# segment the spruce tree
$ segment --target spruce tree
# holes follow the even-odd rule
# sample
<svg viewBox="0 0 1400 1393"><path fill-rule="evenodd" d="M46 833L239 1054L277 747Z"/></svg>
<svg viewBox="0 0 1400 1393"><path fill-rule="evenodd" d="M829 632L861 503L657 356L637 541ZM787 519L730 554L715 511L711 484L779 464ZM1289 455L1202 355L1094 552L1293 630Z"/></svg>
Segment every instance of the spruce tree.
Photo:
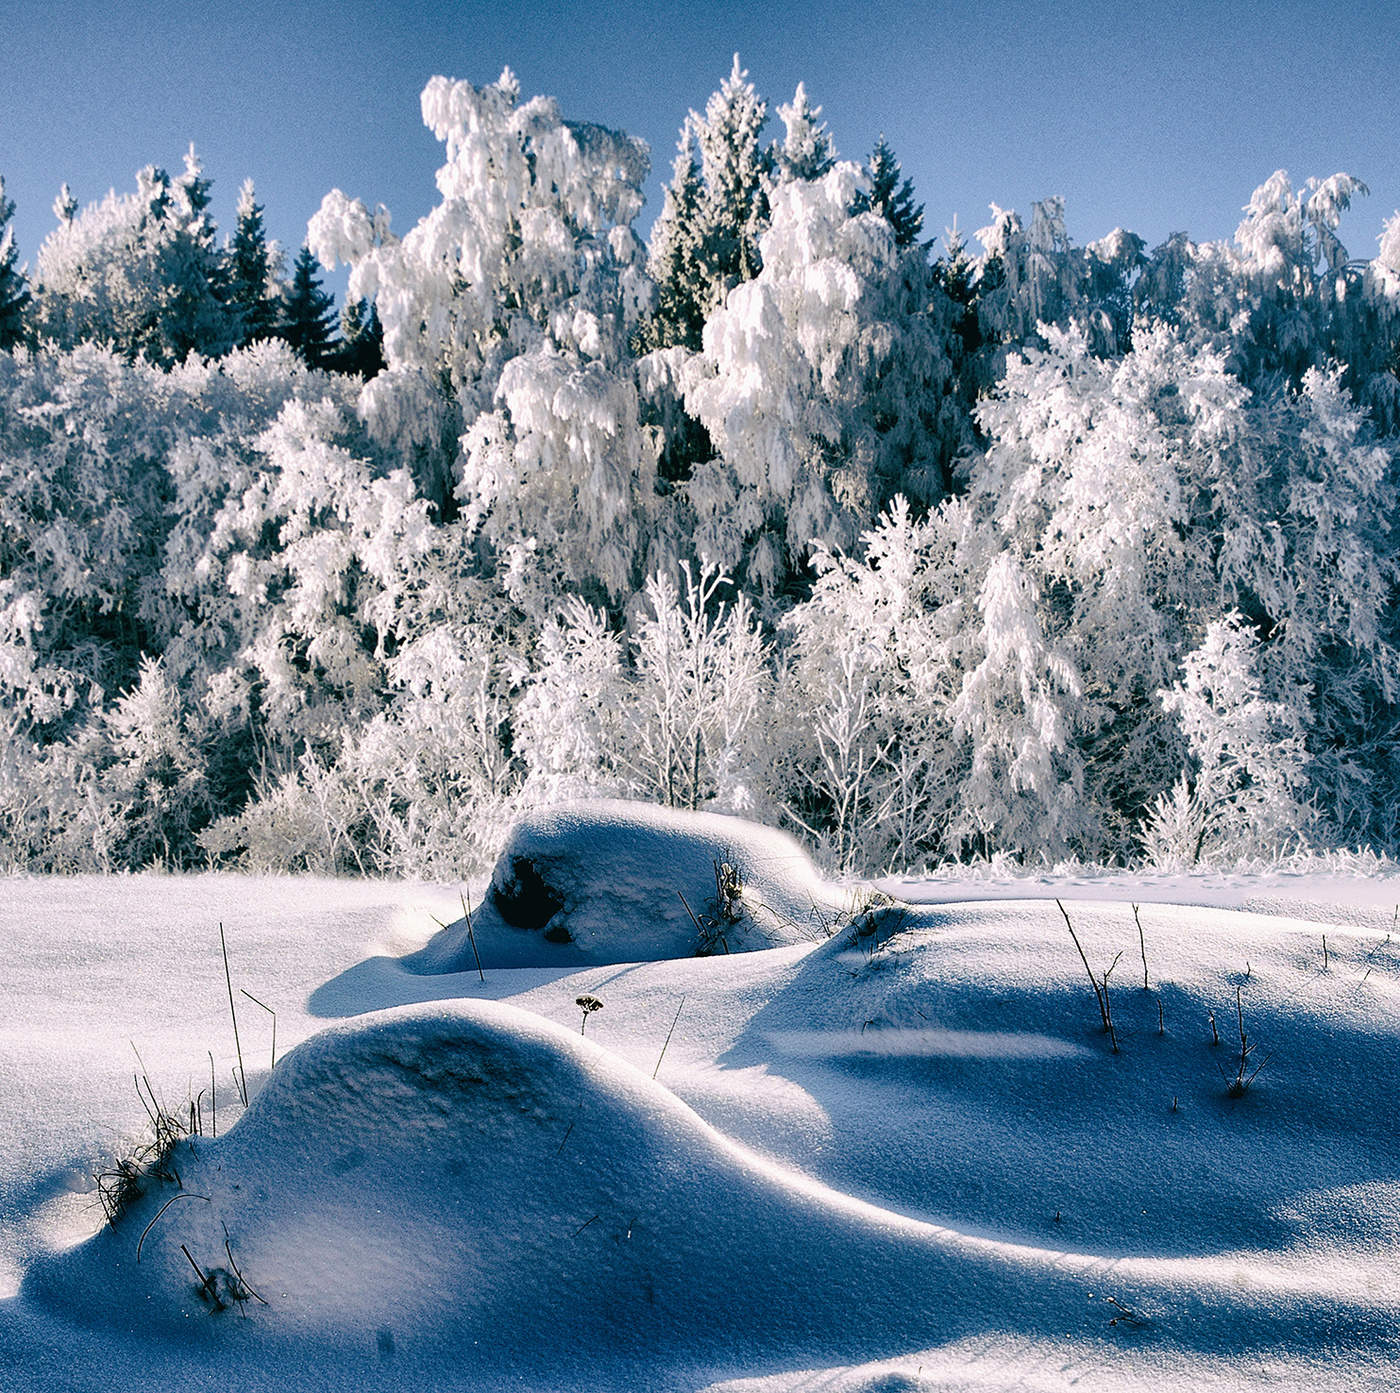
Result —
<svg viewBox="0 0 1400 1393"><path fill-rule="evenodd" d="M778 108L779 114L785 126L785 138L773 146L772 157L776 177L781 181L818 179L829 173L835 162L835 152L825 123L820 120L822 107L811 105L805 90L805 84L799 82L792 103Z"/></svg>
<svg viewBox="0 0 1400 1393"><path fill-rule="evenodd" d="M255 201L253 181L249 178L241 187L234 230L228 245L226 256L229 306L238 318L238 342L241 346L267 339L275 334L278 322L278 306L272 291L272 259L267 242L262 206Z"/></svg>
<svg viewBox="0 0 1400 1393"><path fill-rule="evenodd" d="M755 277L762 267L757 243L768 222L769 212L766 186L771 170L771 154L760 147L759 137L767 119L768 104L757 93L735 53L731 74L707 103L704 118L692 115L706 191L703 209L701 257L710 285L711 303L703 307L707 314L731 289Z"/></svg>
<svg viewBox="0 0 1400 1393"><path fill-rule="evenodd" d="M339 371L355 374L367 380L378 374L385 366L383 351L383 330L373 301L352 298L347 301L340 319L341 347L335 355L334 367Z"/></svg>
<svg viewBox="0 0 1400 1393"><path fill-rule="evenodd" d="M700 346L709 286L700 260L701 220L704 190L696 158L694 133L688 120L681 133L670 186L665 191L662 211L653 230L648 267L658 291L657 309L641 330L643 350L681 345L697 352Z"/></svg>
<svg viewBox="0 0 1400 1393"><path fill-rule="evenodd" d="M285 295L283 320L277 332L310 367L319 367L325 364L330 352L334 304L333 297L322 289L319 276L320 264L307 245L302 245L295 263L292 281Z"/></svg>
<svg viewBox="0 0 1400 1393"><path fill-rule="evenodd" d="M902 249L916 244L923 229L923 204L915 205L912 181L908 179L901 180L901 168L882 133L866 166L872 184L868 193L857 195L852 212L875 212L884 218L894 232L896 245Z"/></svg>
<svg viewBox="0 0 1400 1393"><path fill-rule="evenodd" d="M649 270L658 287L658 310L641 335L644 348L678 345L699 349L704 321L734 287L753 278L762 267L757 243L769 220L767 186L773 169L773 154L760 146L759 137L767 118L767 105L749 82L736 53L731 74L708 100L704 115L691 111L683 125L671 182L652 237Z"/></svg>
<svg viewBox="0 0 1400 1393"><path fill-rule="evenodd" d="M9 349L23 338L25 333L25 311L31 299L23 271L16 266L18 254L12 227L8 225L14 211L14 203L5 196L4 179L0 175L0 350Z"/></svg>

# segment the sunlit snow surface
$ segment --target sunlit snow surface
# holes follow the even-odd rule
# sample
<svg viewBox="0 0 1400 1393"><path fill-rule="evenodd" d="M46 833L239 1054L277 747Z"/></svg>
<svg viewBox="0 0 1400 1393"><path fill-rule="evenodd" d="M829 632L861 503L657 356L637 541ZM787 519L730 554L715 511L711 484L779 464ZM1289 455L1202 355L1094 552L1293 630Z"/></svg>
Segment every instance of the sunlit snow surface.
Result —
<svg viewBox="0 0 1400 1393"><path fill-rule="evenodd" d="M918 905L862 934L862 920L778 948L667 958L671 920L649 942L639 906L624 929L639 961L412 973L402 962L462 913L457 888L302 880L141 877L6 881L0 983L0 1387L13 1390L439 1388L788 1390L1394 1388L1400 1380L1400 1083L1400 934L1391 934L1400 884L1383 877L1128 878L884 884ZM169 1108L199 1096L204 1133L174 1156L181 1181L155 1185L114 1227L103 1229L89 1177L148 1126L132 1077L142 1072ZM189 1259L206 1273L235 1263L259 1297L210 1313ZM223 923L252 1107L242 1117L218 924ZM1054 896L1062 898L1092 970L1107 981L1117 1054ZM1226 1096L1240 1056L1236 989L1256 1078L1241 1098ZM211 1137L210 1051L214 1056L220 1137ZM584 994L603 1002L582 1031Z"/></svg>

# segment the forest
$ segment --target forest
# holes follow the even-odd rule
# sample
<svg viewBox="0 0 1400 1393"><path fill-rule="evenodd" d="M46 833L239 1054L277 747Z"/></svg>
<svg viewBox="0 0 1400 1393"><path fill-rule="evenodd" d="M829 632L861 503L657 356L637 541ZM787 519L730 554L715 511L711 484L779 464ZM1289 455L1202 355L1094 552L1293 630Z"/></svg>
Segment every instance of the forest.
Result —
<svg viewBox="0 0 1400 1393"><path fill-rule="evenodd" d="M1339 848L1400 847L1400 614L1394 521L1400 516L1400 212L1387 220L1369 260L1342 246L1339 222L1366 185L1345 172L1296 183L1279 170L1251 192L1232 240L1197 242L1183 231L1154 248L1124 229L1075 246L1056 196L935 240L889 145L847 161L803 87L772 111L738 62L703 109L683 118L671 180L648 242L636 230L651 155L640 141L523 95L510 70L485 87L435 76L422 93L423 120L444 148L433 211L400 234L387 211L330 191L294 257L269 241L251 182L225 237L209 217L210 182L192 148L179 175L148 166L134 187L81 208L65 186L33 264L22 262L0 190L0 869L63 872L211 866L452 880L481 870L522 810L590 794L741 813L794 831L833 875L965 861L1215 867ZM350 268L340 316L321 277Z"/></svg>

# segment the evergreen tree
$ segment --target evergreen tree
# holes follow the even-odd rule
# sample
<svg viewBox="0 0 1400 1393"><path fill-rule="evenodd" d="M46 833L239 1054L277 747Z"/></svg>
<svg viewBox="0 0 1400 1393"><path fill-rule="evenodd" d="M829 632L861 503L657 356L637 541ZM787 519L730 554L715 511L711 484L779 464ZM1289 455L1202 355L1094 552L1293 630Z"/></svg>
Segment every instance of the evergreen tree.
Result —
<svg viewBox="0 0 1400 1393"><path fill-rule="evenodd" d="M52 207L53 214L60 224L66 225L72 223L77 214L79 205L73 195L67 182L63 183Z"/></svg>
<svg viewBox="0 0 1400 1393"><path fill-rule="evenodd" d="M24 313L31 299L23 271L16 266L18 253L12 229L8 224L14 212L14 203L5 196L3 177L0 177L0 350L9 349L24 336Z"/></svg>
<svg viewBox="0 0 1400 1393"><path fill-rule="evenodd" d="M335 356L335 369L369 379L378 374L385 366L383 351L383 331L374 302L363 298L350 298L345 306L340 319L341 348Z"/></svg>
<svg viewBox="0 0 1400 1393"><path fill-rule="evenodd" d="M771 169L771 156L760 147L759 137L767 118L767 103L757 93L735 53L731 74L708 101L703 119L692 113L706 193L703 215L702 263L706 269L714 304L720 303L731 288L752 279L762 267L757 243L769 219L766 185Z"/></svg>
<svg viewBox="0 0 1400 1393"><path fill-rule="evenodd" d="M771 156L777 178L781 181L797 179L810 180L820 178L830 171L835 162L835 151L825 125L820 119L822 107L810 104L803 83L799 82L792 103L777 108L785 127L784 140L774 144Z"/></svg>
<svg viewBox="0 0 1400 1393"><path fill-rule="evenodd" d="M901 168L883 134L878 139L867 166L871 184L869 192L858 194L852 212L875 212L885 219L893 230L897 246L902 249L916 244L923 228L923 204L915 204L912 180L901 180Z"/></svg>
<svg viewBox="0 0 1400 1393"><path fill-rule="evenodd" d="M151 165L138 174L136 192L119 196L114 192L79 214L66 185L54 207L59 224L39 249L34 318L39 335L67 348L81 342L107 343L127 357L141 355L166 366L183 361L189 353L219 357L234 344L234 327L226 301L227 290L212 220L208 216L209 184L191 147L183 174L173 180L165 170Z"/></svg>
<svg viewBox="0 0 1400 1393"><path fill-rule="evenodd" d="M671 184L653 234L649 270L658 287L659 307L642 340L647 347L667 347L678 344L698 350L704 321L734 287L753 278L762 267L757 243L769 220L767 188L772 172L773 154L760 148L759 137L767 118L767 105L748 80L736 53L732 72L708 101L704 115L692 111L683 126Z"/></svg>
<svg viewBox="0 0 1400 1393"><path fill-rule="evenodd" d="M333 297L322 289L319 276L320 264L307 245L303 245L296 260L292 280L285 297L283 318L278 333L309 366L318 367L325 363L330 353L334 304Z"/></svg>
<svg viewBox="0 0 1400 1393"><path fill-rule="evenodd" d="M241 186L235 228L229 242L226 255L229 305L239 319L238 341L241 346L267 339L275 334L278 322L278 306L273 287L273 255L268 246L263 217L263 207L255 201L253 181L249 179Z"/></svg>
<svg viewBox="0 0 1400 1393"><path fill-rule="evenodd" d="M682 345L692 351L699 351L709 287L701 259L701 224L704 190L696 157L694 130L688 120L682 129L670 184L665 191L662 211L653 230L647 268L657 287L657 307L642 329L639 341L644 350Z"/></svg>

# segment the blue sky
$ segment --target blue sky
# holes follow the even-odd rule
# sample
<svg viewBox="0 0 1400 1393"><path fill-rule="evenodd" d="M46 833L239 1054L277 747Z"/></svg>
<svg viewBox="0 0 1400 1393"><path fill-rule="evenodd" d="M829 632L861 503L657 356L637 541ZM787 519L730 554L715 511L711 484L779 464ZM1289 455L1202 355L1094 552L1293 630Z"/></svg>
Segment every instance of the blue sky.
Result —
<svg viewBox="0 0 1400 1393"><path fill-rule="evenodd" d="M273 234L291 248L330 187L389 206L401 232L432 206L439 147L419 121L418 92L432 73L490 82L509 63L526 92L557 95L566 116L618 126L650 142L654 167L642 229L655 217L681 119L720 83L736 49L773 110L804 79L844 156L863 157L883 130L915 184L933 233L953 220L970 233L986 222L989 201L1027 213L1034 198L1064 194L1071 236L1082 243L1124 224L1154 244L1176 229L1200 238L1229 235L1252 188L1280 166L1299 181L1345 169L1368 182L1373 194L1351 213L1342 234L1354 256L1371 256L1383 221L1400 203L1400 134L1394 116L1400 4L1156 2L1133 14L1124 2L812 3L423 3L129 0L125 3L23 0L5 19L0 64L0 170L14 199L21 258L32 263L65 179L81 202L133 187L135 170L149 162L175 169L193 139L215 184L214 215L227 232L239 183L253 176Z"/></svg>

